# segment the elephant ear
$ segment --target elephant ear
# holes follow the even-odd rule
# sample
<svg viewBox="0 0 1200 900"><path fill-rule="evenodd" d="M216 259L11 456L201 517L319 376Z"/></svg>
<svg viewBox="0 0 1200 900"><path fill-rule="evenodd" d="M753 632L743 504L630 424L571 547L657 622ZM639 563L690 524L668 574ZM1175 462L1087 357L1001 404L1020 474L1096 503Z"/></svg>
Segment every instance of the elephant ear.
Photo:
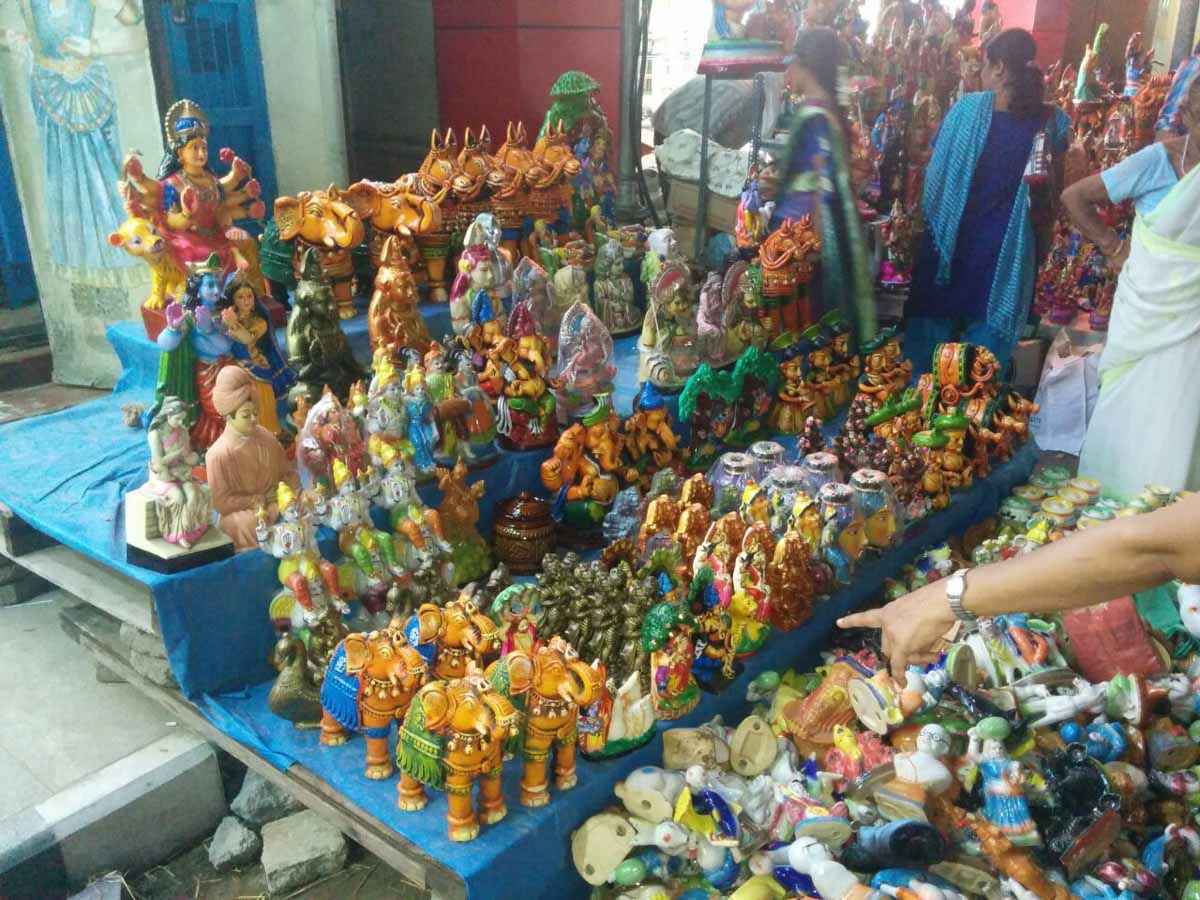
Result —
<svg viewBox="0 0 1200 900"><path fill-rule="evenodd" d="M274 205L274 215L281 239L287 241L294 239L299 233L303 218L302 198L284 196L276 198Z"/></svg>
<svg viewBox="0 0 1200 900"><path fill-rule="evenodd" d="M515 649L489 667L489 680L493 689L508 697L526 694L532 686L534 677L534 666L530 655L524 651Z"/></svg>
<svg viewBox="0 0 1200 900"><path fill-rule="evenodd" d="M444 615L442 609L434 604L427 603L420 606L417 611L419 643L427 643L438 637L442 632L444 625Z"/></svg>
<svg viewBox="0 0 1200 900"><path fill-rule="evenodd" d="M364 634L351 634L344 641L346 665L346 672L353 674L357 674L363 671L366 667L370 657L370 649Z"/></svg>
<svg viewBox="0 0 1200 900"><path fill-rule="evenodd" d="M442 145L442 139L437 129L435 128L431 130L430 149L432 151L438 151Z"/></svg>

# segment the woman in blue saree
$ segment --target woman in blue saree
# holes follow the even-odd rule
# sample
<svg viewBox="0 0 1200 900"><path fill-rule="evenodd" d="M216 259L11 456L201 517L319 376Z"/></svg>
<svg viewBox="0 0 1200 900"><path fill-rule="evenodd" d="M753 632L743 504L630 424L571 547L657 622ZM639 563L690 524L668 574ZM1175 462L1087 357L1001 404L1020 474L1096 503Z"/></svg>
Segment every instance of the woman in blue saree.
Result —
<svg viewBox="0 0 1200 900"><path fill-rule="evenodd" d="M802 98L795 112L784 166L777 188L763 181L764 196L777 200L769 227L774 231L784 222L810 216L821 241L821 264L814 293L826 311L839 307L854 326L859 343L871 339L876 329L873 285L850 171L848 147L849 128L837 104L839 72L845 67L846 50L839 36L831 28L806 28L797 35L787 77L792 90Z"/></svg>
<svg viewBox="0 0 1200 900"><path fill-rule="evenodd" d="M1043 75L1034 63L1036 44L1028 31L1008 28L984 46L983 92L964 95L947 115L936 138L926 177L923 202L925 231L920 244L906 311L907 320L905 348L916 372L929 372L934 345L947 341L962 340L989 348L1004 369L1026 321L1033 293L1036 259L1035 225L1031 213L1030 187L1025 177L1039 132L1045 132L1046 144L1056 155L1066 150L1069 124L1064 112L1043 103Z"/></svg>

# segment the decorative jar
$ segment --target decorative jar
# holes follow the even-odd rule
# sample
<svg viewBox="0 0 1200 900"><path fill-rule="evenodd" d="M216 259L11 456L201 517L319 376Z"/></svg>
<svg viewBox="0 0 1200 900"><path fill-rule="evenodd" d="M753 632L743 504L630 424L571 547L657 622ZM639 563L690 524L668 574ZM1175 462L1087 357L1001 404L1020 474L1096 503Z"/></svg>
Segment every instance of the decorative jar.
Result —
<svg viewBox="0 0 1200 900"><path fill-rule="evenodd" d="M549 502L524 491L503 501L497 506L494 528L494 544L497 560L506 564L512 574L525 575L537 573L545 556L556 549L556 525Z"/></svg>
<svg viewBox="0 0 1200 900"><path fill-rule="evenodd" d="M823 487L827 484L841 481L838 458L834 454L824 451L809 453L804 459L806 491L810 496L818 497Z"/></svg>
<svg viewBox="0 0 1200 900"><path fill-rule="evenodd" d="M882 550L892 545L901 529L898 507L890 481L884 472L874 469L864 468L853 472L850 482L857 510L864 521L867 541L872 548Z"/></svg>
<svg viewBox="0 0 1200 900"><path fill-rule="evenodd" d="M795 505L796 498L805 490L805 469L798 465L776 465L763 481L762 485L771 501L771 526L778 536L786 530Z"/></svg>
<svg viewBox="0 0 1200 900"><path fill-rule="evenodd" d="M784 462L786 449L776 441L763 440L753 443L749 448L749 453L755 463L754 478L759 484L764 484L767 477L774 468Z"/></svg>
<svg viewBox="0 0 1200 900"><path fill-rule="evenodd" d="M713 489L713 521L722 515L739 509L745 485L754 480L754 459L746 452L730 451L723 454L708 472L708 480Z"/></svg>

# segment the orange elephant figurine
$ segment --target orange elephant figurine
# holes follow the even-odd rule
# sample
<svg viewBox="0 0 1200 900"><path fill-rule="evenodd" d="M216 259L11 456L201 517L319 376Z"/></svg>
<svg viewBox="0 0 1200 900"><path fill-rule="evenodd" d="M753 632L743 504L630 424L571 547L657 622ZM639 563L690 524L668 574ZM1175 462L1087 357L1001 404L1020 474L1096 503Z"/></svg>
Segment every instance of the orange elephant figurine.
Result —
<svg viewBox="0 0 1200 900"><path fill-rule="evenodd" d="M414 696L425 680L427 672L423 657L407 642L401 620L394 620L387 628L377 631L350 634L339 643L332 654L322 685L320 699L322 710L320 744L335 747L348 741L347 731L361 731L366 739L366 778L379 780L391 777L393 769L388 750L388 740L393 724L403 718Z"/></svg>
<svg viewBox="0 0 1200 900"><path fill-rule="evenodd" d="M478 836L480 821L488 825L501 821L508 812L500 789L504 742L519 732L520 715L509 700L493 689L474 667L465 677L451 681L434 681L420 690L410 706L402 726L396 750L396 761L402 773L398 789L398 807L406 811L422 810L428 802L425 786L447 791L449 840L469 841ZM470 797L475 779L480 781L480 810L478 819Z"/></svg>
<svg viewBox="0 0 1200 900"><path fill-rule="evenodd" d="M441 607L431 603L422 604L416 611L417 646L433 643L436 648L431 667L435 678L451 679L464 677L472 663L482 668L487 656L493 657L499 653L500 643L496 624L481 612L465 592L456 599L448 601Z"/></svg>
<svg viewBox="0 0 1200 900"><path fill-rule="evenodd" d="M488 667L486 675L493 689L512 700L523 713L522 730L524 740L512 742L520 746L524 764L521 786L521 805L536 808L548 804L547 766L552 745L556 745L555 758L555 780L558 790L568 790L576 785L575 751L579 708L588 706L598 698L602 687L595 669L581 661L573 647L561 637L556 636L532 652L514 650Z"/></svg>

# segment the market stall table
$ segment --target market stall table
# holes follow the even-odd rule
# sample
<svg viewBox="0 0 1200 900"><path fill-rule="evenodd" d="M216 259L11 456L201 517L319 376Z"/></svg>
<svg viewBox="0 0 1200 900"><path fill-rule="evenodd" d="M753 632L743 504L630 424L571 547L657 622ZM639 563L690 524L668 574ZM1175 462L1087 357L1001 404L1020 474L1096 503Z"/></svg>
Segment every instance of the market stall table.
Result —
<svg viewBox="0 0 1200 900"><path fill-rule="evenodd" d="M197 710L247 762L278 766L301 794L378 852L382 840L397 868L435 888L438 895L556 897L583 895L586 888L571 868L567 835L611 798L613 785L635 767L661 758L659 739L627 757L603 763L580 762L578 787L564 794L554 790L549 806L527 810L518 804L519 760L507 764L504 783L510 813L502 823L484 827L475 842L454 845L446 837L444 794L433 792L426 810L407 814L396 809L395 780L379 783L364 778L360 740L339 748L321 748L317 731L295 729L269 712L265 701L273 673L266 662L275 639L266 604L277 589L275 559L252 552L177 575L162 575L130 565L125 560L121 505L124 494L144 481L148 456L144 431L122 425L121 405L151 398L156 365L126 324L109 331L127 367L113 395L69 410L0 427L0 498L21 520L59 542L53 553L67 548L115 581L112 591L119 596L124 582L150 598L150 620L161 634L181 690L194 707L175 694L164 698L179 711ZM907 561L994 511L1002 497L1032 471L1037 449L1031 444L969 490L956 494L950 508L915 525L902 544L859 566L854 582L817 607L812 620L796 632L776 634L761 653L746 661L745 673L721 695L708 695L690 716L672 725L699 723L719 714L731 720L746 712L745 687L762 670L811 665L827 643L836 617L864 603ZM494 504L520 489L539 489L538 466L548 451L503 455L493 467L471 475L488 485L481 506L481 532L489 534ZM617 407L627 413L636 386L627 375L636 369L636 337L618 341ZM89 599L88 581L68 586L85 601ZM428 485L421 489L426 502L436 501L437 489ZM795 439L784 439L791 455Z"/></svg>

